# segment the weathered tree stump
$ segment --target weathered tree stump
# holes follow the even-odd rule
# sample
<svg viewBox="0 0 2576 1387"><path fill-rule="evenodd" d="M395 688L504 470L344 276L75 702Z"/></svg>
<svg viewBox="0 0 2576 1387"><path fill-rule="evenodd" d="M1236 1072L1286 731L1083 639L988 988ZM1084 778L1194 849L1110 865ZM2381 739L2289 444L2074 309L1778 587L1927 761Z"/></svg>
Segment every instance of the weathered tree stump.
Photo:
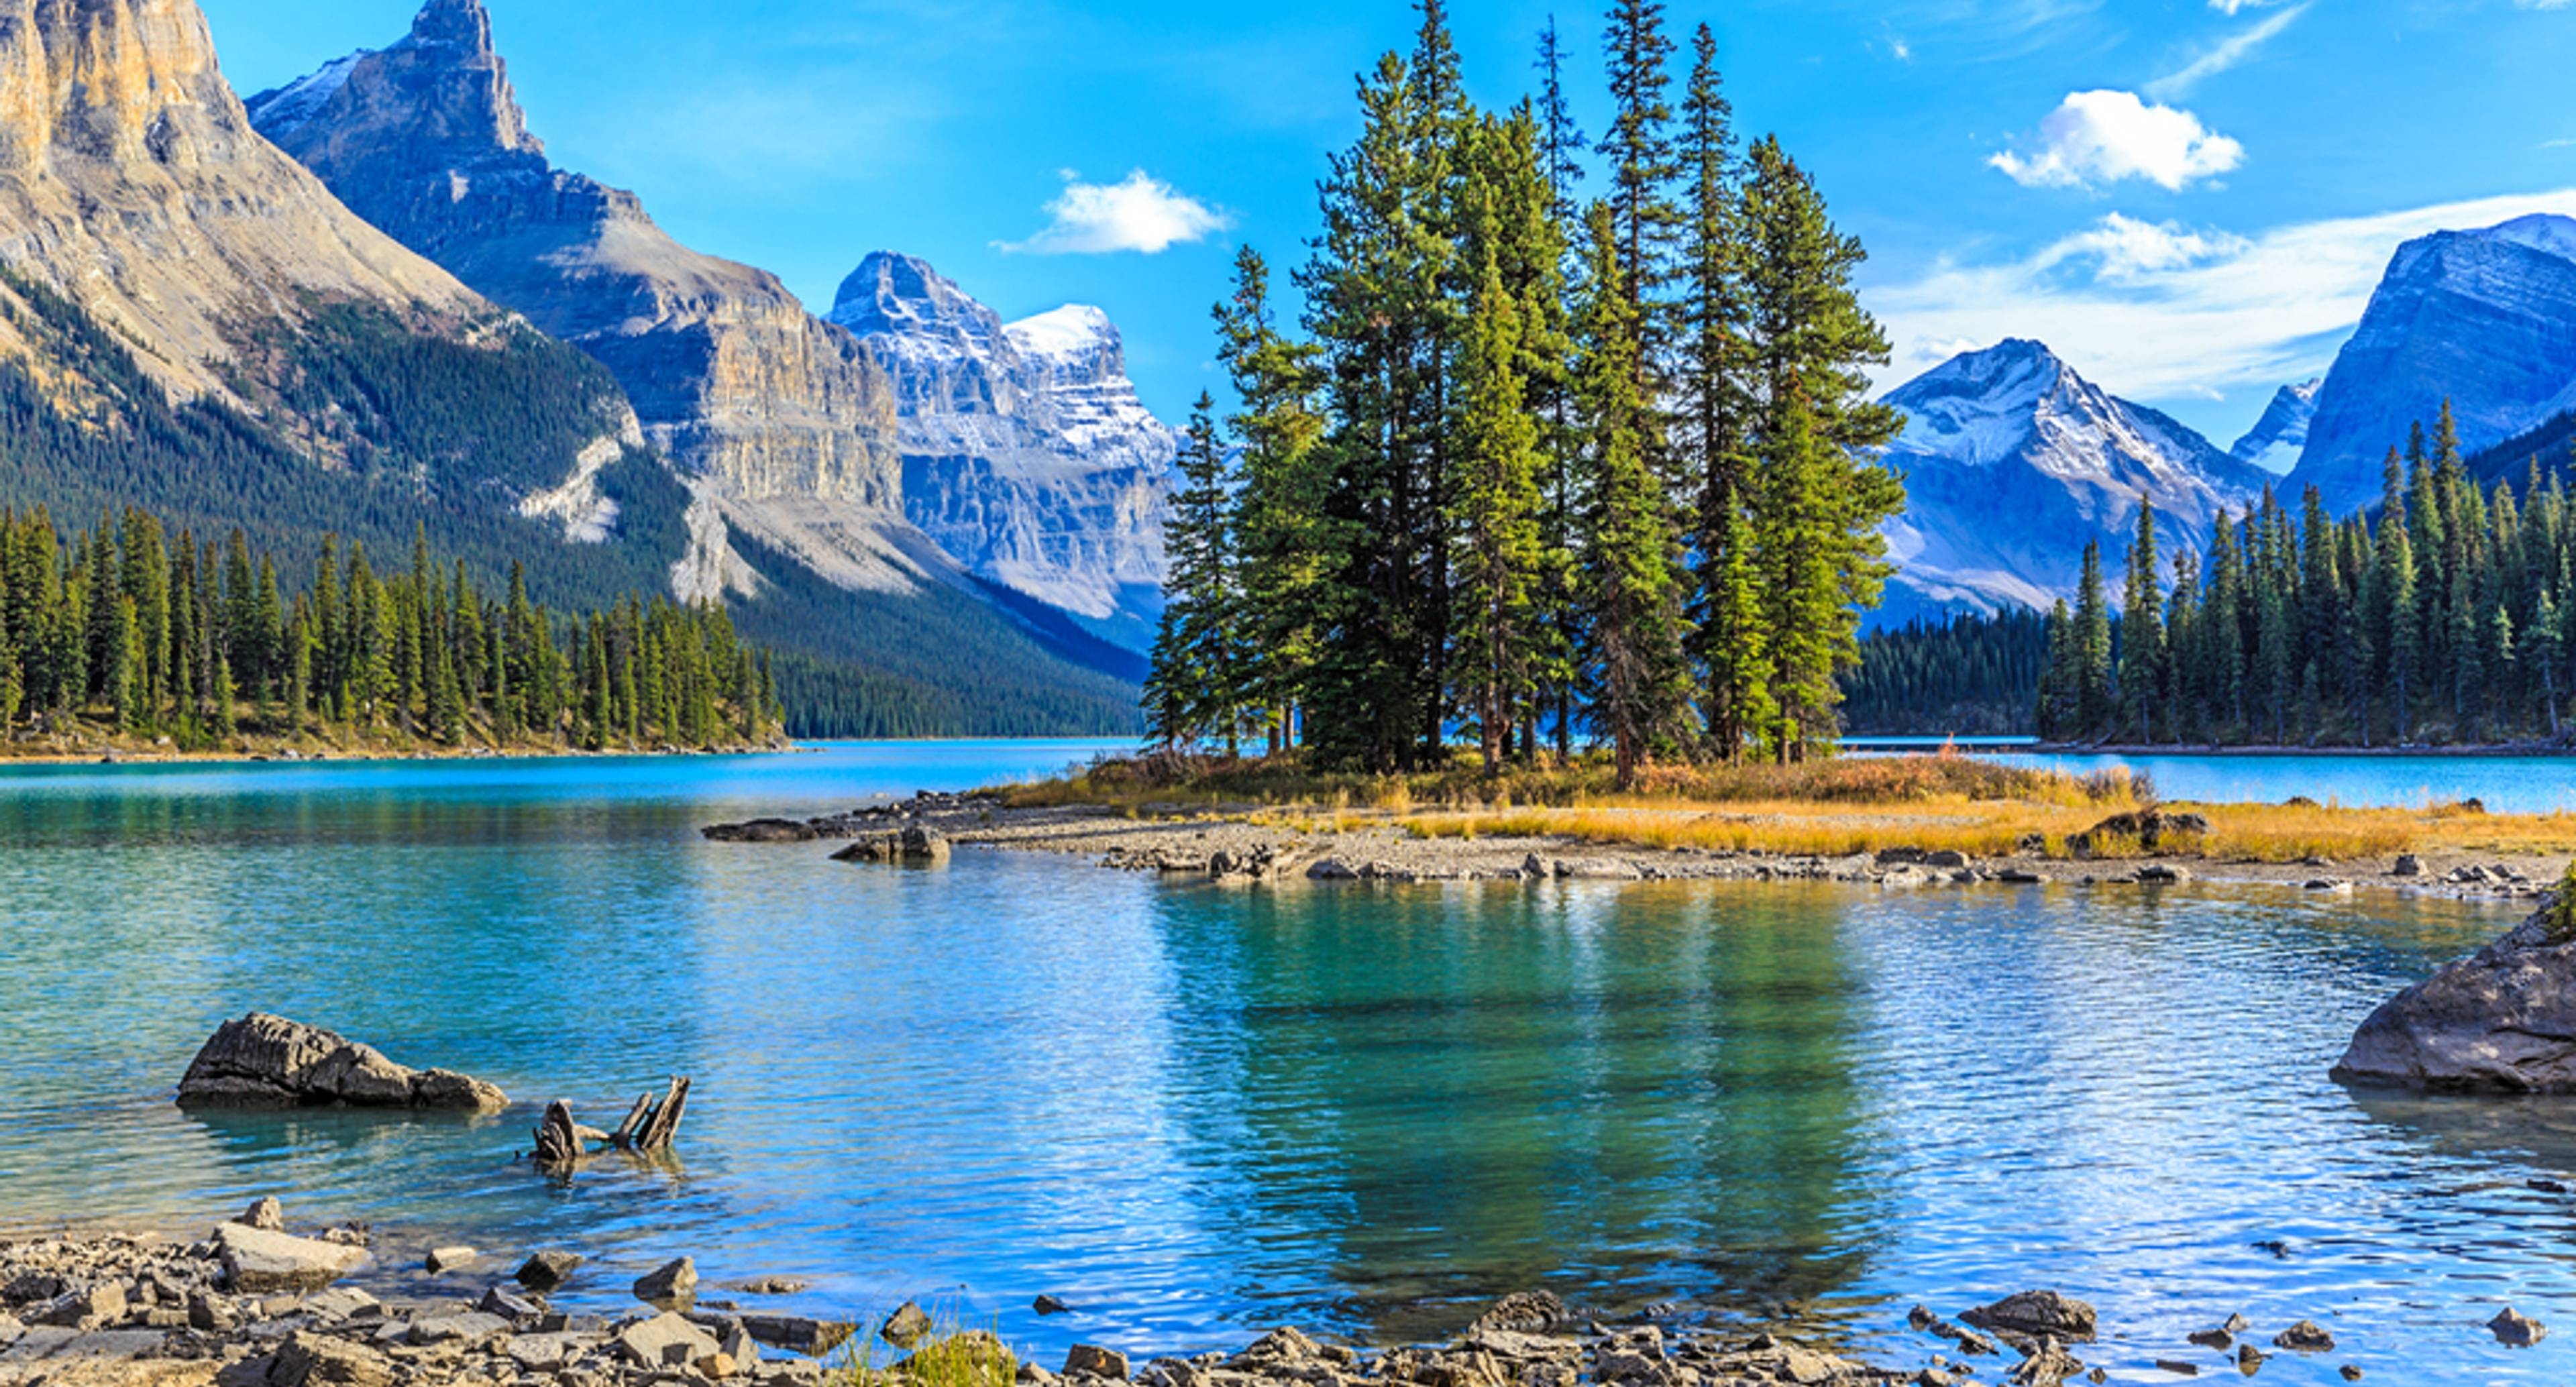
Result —
<svg viewBox="0 0 2576 1387"><path fill-rule="evenodd" d="M571 1172L596 1155L613 1150L637 1156L658 1156L672 1151L684 1115L691 1080L684 1076L674 1076L658 1103L650 1092L640 1095L623 1122L611 1133L575 1122L569 1104L559 1099L549 1105L535 1136L534 1163L547 1172Z"/></svg>

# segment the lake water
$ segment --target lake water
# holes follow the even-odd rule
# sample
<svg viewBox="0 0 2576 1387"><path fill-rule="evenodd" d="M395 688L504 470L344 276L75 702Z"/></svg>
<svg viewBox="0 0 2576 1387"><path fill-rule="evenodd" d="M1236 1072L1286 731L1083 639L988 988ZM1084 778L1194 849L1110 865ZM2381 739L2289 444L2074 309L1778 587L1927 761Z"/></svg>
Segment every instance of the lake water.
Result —
<svg viewBox="0 0 2576 1387"><path fill-rule="evenodd" d="M2216 888L2149 894L2050 887L1888 894L1860 888L1579 884L1238 891L1100 871L1073 860L967 851L944 873L838 866L819 848L705 844L701 823L1041 773L1095 749L1069 743L870 747L778 758L7 771L0 797L0 1225L111 1215L191 1230L274 1191L299 1223L372 1220L394 1265L435 1239L475 1243L492 1261L445 1284L473 1289L540 1245L591 1256L573 1300L614 1309L633 1276L686 1252L711 1282L766 1273L815 1277L802 1308L857 1315L936 1296L1051 1359L1075 1338L1148 1351L1230 1346L1280 1321L1390 1340L1445 1333L1494 1295L1540 1285L1613 1313L1665 1302L1727 1322L1790 1319L1907 1364L1936 1347L1901 1330L1915 1301L1951 1313L2015 1288L2054 1286L2096 1302L2114 1339L2097 1354L2140 1380L2191 1331L2240 1310L2270 1332L2300 1316L2325 1322L2347 1347L2326 1361L2274 1360L2262 1380L2325 1383L2347 1361L2388 1382L2564 1383L2576 1362L2576 1201L2527 1182L2576 1179L2576 1118L2567 1105L2414 1101L2346 1092L2323 1077L2355 1023L2381 998L2503 928L2505 913L2455 902ZM487 1075L523 1102L496 1120L180 1113L168 1099L193 1050L219 1021L258 1007L333 1026L404 1059ZM677 1170L604 1162L561 1184L514 1163L544 1099L564 1096L596 1123L671 1072L697 1080ZM2504 1351L2477 1328L2505 1301L2562 1329L2535 1352ZM1039 1321L1027 1307L1043 1291L1078 1313Z"/></svg>

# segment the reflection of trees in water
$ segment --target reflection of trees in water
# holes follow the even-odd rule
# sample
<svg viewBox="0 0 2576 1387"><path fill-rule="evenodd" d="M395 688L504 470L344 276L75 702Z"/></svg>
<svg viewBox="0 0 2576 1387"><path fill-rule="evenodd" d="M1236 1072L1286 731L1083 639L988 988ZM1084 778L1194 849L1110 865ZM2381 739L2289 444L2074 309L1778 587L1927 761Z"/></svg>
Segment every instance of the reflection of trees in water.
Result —
<svg viewBox="0 0 2576 1387"><path fill-rule="evenodd" d="M1283 892L1243 898L1226 930L1179 929L1173 947L1186 1087L1232 1100L1189 1105L1193 1163L1222 1169L1252 1295L1396 1339L1453 1329L1487 1299L1540 1285L1613 1310L1671 1298L1756 1315L1848 1285L1863 1271L1866 1210L1853 1173L1862 1124L1846 1060L1855 1022L1833 905L1820 896L1693 888L1510 890Z"/></svg>

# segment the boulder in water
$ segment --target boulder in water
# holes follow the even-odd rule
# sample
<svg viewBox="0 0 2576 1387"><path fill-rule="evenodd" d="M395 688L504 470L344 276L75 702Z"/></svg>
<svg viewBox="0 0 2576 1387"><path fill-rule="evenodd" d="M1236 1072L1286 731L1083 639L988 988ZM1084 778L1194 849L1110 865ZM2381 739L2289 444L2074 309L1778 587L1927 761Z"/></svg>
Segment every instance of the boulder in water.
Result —
<svg viewBox="0 0 2576 1387"><path fill-rule="evenodd" d="M445 1070L415 1070L395 1063L370 1046L353 1043L332 1032L271 1015L256 1013L223 1024L199 1052L183 1078L176 1097L181 1106L209 1107L357 1106L485 1111L506 1107L507 1095L493 1085Z"/></svg>
<svg viewBox="0 0 2576 1387"><path fill-rule="evenodd" d="M2544 1094L2576 1093L2576 899L2562 886L2560 898L2482 951L2450 964L2380 1007L2362 1024L2332 1075L2340 1082L2428 1091Z"/></svg>

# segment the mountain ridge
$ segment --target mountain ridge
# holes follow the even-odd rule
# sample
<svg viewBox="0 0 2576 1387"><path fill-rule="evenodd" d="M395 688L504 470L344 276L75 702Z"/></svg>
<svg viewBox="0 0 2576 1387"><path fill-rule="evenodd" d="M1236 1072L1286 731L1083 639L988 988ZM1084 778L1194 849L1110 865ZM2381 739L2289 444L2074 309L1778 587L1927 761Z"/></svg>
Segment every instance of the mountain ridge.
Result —
<svg viewBox="0 0 2576 1387"><path fill-rule="evenodd" d="M2220 513L2240 513L2257 502L2271 476L2220 451L2196 432L2158 411L2109 396L2038 342L2009 338L1993 348L1963 353L1887 393L1884 400L1906 413L1906 430L1882 455L1883 464L1907 475L1909 508L1884 530L1899 570L1876 624L1900 625L1910 617L1964 609L1991 612L2014 605L2039 609L2074 593L2085 543L2100 541L2113 569L2132 532L2141 496L2155 503L2166 553L2203 550Z"/></svg>

